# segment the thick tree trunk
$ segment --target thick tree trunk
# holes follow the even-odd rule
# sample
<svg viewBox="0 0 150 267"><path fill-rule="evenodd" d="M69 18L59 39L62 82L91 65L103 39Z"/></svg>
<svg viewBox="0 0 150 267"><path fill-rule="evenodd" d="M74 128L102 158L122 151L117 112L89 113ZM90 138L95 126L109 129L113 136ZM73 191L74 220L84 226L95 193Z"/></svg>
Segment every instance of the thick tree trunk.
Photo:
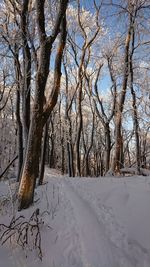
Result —
<svg viewBox="0 0 150 267"><path fill-rule="evenodd" d="M60 87L61 69L61 64L63 52L65 46L66 38L66 18L65 14L67 6L68 0L60 1L58 13L52 35L48 38L46 34L45 28L45 24L44 5L45 1L37 0L36 1L37 20L40 45L40 51L38 71L37 70L35 91L34 104L32 112L32 118L31 120L28 141L24 166L20 185L18 194L19 206L19 210L28 207L33 201L35 184L39 173L39 158L41 150L41 143L43 127L50 115L57 101L59 91ZM49 67L51 51L52 45L56 38L58 34L60 29L60 25L62 25L59 43L55 61L54 81L54 85L49 101L44 105L44 100L45 98L44 93L48 75L49 73Z"/></svg>
<svg viewBox="0 0 150 267"><path fill-rule="evenodd" d="M43 127L44 123L42 117L43 112L44 92L47 79L49 71L49 66L50 54L51 46L47 43L42 43L41 48L41 64L38 70L36 80L36 86L34 104L32 114L32 118L31 120L27 146L25 159L23 171L20 185L18 194L19 206L19 211L23 208L27 208L33 201L34 191L36 180L39 174L39 160L41 149L41 144Z"/></svg>
<svg viewBox="0 0 150 267"><path fill-rule="evenodd" d="M41 144L42 133L43 127L42 123L38 123L40 122L40 118L38 113L34 112L33 115L32 119L29 133L28 144L26 154L23 171L20 185L18 195L19 205L18 209L20 210L23 208L27 208L33 201L34 191L36 180L38 176L39 170L39 160Z"/></svg>

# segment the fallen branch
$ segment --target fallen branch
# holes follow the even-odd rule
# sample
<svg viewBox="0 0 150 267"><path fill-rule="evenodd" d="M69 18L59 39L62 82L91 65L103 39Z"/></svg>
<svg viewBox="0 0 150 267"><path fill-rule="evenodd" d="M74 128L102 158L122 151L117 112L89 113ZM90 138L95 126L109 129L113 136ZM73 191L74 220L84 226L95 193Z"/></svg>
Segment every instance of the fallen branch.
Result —
<svg viewBox="0 0 150 267"><path fill-rule="evenodd" d="M30 250L35 249L38 253L38 257L39 257L41 261L43 256L42 253L41 242L41 238L40 225L45 224L43 223L45 222L40 219L40 213L38 207L33 213L28 221L25 221L25 217L21 215L15 219L15 217L13 217L9 225L8 226L4 224L0 224L0 232L2 232L1 236L0 237L1 244L4 245L5 243L10 241L11 244L12 237L15 242L24 249L29 248Z"/></svg>
<svg viewBox="0 0 150 267"><path fill-rule="evenodd" d="M8 165L0 175L0 180L2 178L9 168L18 157L18 155L16 155Z"/></svg>

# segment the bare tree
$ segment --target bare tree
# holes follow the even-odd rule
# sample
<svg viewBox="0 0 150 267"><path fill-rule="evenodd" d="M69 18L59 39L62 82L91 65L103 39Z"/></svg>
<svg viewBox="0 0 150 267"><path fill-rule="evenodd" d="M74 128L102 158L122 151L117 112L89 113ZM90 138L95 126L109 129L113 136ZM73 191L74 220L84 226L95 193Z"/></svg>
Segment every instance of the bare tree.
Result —
<svg viewBox="0 0 150 267"><path fill-rule="evenodd" d="M29 133L27 149L25 157L25 161L18 194L19 204L19 209L26 208L33 202L35 183L38 176L39 170L39 158L40 154L41 142L43 127L47 120L57 101L60 86L61 70L61 65L63 50L65 45L66 39L66 21L65 14L68 2L69 1L60 1L56 19L54 27L51 36L47 37L45 29L44 1L37 0L36 3L37 21L38 31L40 46L40 54L38 70L36 75L35 96ZM52 46L60 30L61 25L61 34L55 61L54 78L54 86L49 100L48 100L44 106L44 93L48 75L49 73L49 69L50 57Z"/></svg>

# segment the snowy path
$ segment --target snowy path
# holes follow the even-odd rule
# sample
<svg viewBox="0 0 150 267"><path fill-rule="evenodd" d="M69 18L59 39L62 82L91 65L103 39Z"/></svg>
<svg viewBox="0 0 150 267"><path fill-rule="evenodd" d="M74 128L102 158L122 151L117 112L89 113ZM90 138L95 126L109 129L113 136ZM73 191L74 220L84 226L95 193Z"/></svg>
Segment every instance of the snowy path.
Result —
<svg viewBox="0 0 150 267"><path fill-rule="evenodd" d="M95 212L94 211L82 197L76 192L74 190L66 181L65 184L65 191L67 195L74 212L74 217L75 217L79 232L82 254L83 261L85 265L83 266L91 266L98 267L100 266L105 267L112 266L117 267L117 264L113 256L112 246L110 246L109 242L105 234L105 227L99 222Z"/></svg>
<svg viewBox="0 0 150 267"><path fill-rule="evenodd" d="M23 215L29 217L38 206L41 212L48 211L43 218L45 225L41 228L43 258L42 263L37 257L36 251L32 252L27 251L27 254L19 248L9 250L9 248L0 247L0 266L5 267L20 267L24 266L29 267L121 267L150 267L150 233L149 229L150 221L150 177L144 180L140 178L132 179L101 179L79 178L71 179L56 175L55 171L48 170L46 177L47 182L42 186L36 189L35 204L25 211L22 211ZM1 221L10 221L10 213L7 214L8 208L2 217L1 215ZM52 226L51 230L45 226L47 225Z"/></svg>
<svg viewBox="0 0 150 267"><path fill-rule="evenodd" d="M90 194L82 189L75 185L73 181L67 179L62 181L62 186L68 200L72 208L72 217L75 222L77 232L78 231L80 246L81 244L81 253L80 257L82 258L83 266L84 267L88 266L93 267L131 267L149 267L150 258L145 252L142 247L135 242L132 246L128 241L128 237L123 230L114 219L113 213L110 213L109 209L103 205L99 205L99 208L95 210L93 205L94 202Z"/></svg>

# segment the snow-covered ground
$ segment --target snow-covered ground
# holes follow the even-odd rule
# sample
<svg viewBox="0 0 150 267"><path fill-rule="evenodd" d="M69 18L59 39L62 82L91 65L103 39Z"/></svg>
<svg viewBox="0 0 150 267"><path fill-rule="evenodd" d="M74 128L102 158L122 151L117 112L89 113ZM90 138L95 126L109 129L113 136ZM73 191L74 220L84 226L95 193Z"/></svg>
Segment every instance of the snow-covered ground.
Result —
<svg viewBox="0 0 150 267"><path fill-rule="evenodd" d="M47 169L45 177L46 183L36 189L35 200L35 204L27 210L15 214L16 217L22 214L28 219L37 207L40 209L40 213L44 222L40 227L41 237L42 261L39 259L37 250L30 251L28 247L23 250L14 242L3 245L0 245L0 266L3 267L66 267L150 267L150 177L140 177L136 176L120 178L111 177L101 178L66 178L59 175L53 170ZM7 195L11 197L12 188L6 183L0 182L0 201L4 204L0 206L0 223L9 224L15 209L10 203Z"/></svg>

